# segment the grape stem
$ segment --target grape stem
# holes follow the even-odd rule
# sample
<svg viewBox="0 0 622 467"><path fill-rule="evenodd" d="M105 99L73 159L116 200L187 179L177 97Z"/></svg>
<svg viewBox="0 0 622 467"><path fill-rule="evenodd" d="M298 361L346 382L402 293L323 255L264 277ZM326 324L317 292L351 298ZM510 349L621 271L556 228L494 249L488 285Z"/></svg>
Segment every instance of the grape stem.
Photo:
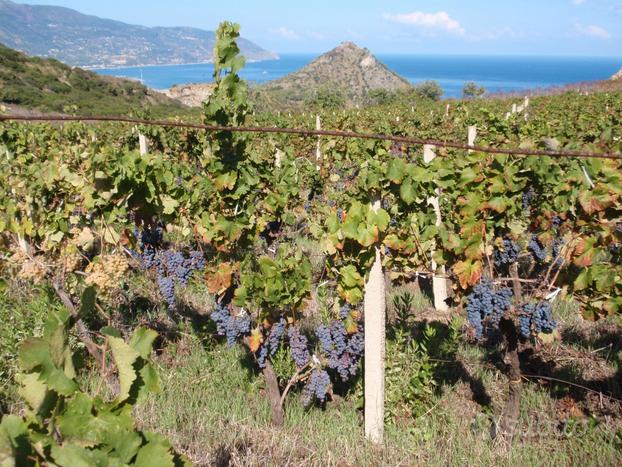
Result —
<svg viewBox="0 0 622 467"><path fill-rule="evenodd" d="M286 396L293 386L293 385L297 383L299 379L301 374L310 366L310 362L303 367L297 370L293 376L289 380L282 394L280 399L280 403L281 407L283 406Z"/></svg>

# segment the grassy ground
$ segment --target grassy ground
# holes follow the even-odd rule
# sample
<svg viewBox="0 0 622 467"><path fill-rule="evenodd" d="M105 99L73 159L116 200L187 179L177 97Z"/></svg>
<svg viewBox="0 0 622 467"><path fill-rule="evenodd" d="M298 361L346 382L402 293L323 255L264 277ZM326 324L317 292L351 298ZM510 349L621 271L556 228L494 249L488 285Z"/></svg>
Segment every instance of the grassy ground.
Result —
<svg viewBox="0 0 622 467"><path fill-rule="evenodd" d="M507 387L502 358L496 346L474 346L465 341L458 320L430 312L428 300L419 294L412 298L415 320L399 318L399 311L391 310L396 316L388 341L386 446L382 449L364 442L360 380L348 389L336 388L337 395L326 406L303 409L296 390L287 399L285 425L279 429L272 426L262 378L240 348L231 349L189 324L179 328L170 341L162 341L155 357L162 380L162 391L140 404L134 411L139 425L166 435L198 465L585 465L622 465L622 411L620 377L621 326L613 320L594 324L581 322L572 303L559 306L556 314L565 320L564 341L523 353L523 373L547 377L525 379L518 430L512 449L491 439L490 431L502 409ZM0 307L3 323L0 344L3 360L2 384L9 387L15 361L15 345L20 336L40 333L40 324L47 308L58 305L44 290L7 294ZM97 376L89 373L84 377L95 382ZM18 411L19 405L5 404Z"/></svg>

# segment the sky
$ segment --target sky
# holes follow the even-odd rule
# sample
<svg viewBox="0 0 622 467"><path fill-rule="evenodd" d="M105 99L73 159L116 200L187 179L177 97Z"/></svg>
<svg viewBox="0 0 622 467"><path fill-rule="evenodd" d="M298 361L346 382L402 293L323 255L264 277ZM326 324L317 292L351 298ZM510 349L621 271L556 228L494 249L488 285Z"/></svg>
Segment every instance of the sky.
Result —
<svg viewBox="0 0 622 467"><path fill-rule="evenodd" d="M190 26L213 31L222 19L241 23L242 35L267 49L281 53L319 53L327 51L343 41L349 40L382 54L537 55L600 56L622 56L622 0L382 0L316 0L309 2L289 0L137 0L34 0L17 2L65 6L88 14L148 26Z"/></svg>

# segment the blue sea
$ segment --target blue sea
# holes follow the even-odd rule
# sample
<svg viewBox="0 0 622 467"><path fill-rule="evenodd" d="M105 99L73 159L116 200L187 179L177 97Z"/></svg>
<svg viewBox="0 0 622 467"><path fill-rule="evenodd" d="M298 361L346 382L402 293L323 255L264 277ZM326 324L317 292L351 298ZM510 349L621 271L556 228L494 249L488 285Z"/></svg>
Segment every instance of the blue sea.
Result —
<svg viewBox="0 0 622 467"><path fill-rule="evenodd" d="M465 82L473 81L484 87L491 93L520 91L588 81L608 79L622 67L622 58L589 58L583 57L469 56L391 55L377 55L378 59L396 72L415 84L428 80L436 80L443 89L445 98L459 97ZM177 84L211 82L214 67L210 64L194 64L190 65L155 66L95 70L100 74L140 79L148 86L155 89L165 89ZM318 55L306 54L285 54L278 60L247 63L241 74L244 79L258 83L274 80L301 68L313 60Z"/></svg>

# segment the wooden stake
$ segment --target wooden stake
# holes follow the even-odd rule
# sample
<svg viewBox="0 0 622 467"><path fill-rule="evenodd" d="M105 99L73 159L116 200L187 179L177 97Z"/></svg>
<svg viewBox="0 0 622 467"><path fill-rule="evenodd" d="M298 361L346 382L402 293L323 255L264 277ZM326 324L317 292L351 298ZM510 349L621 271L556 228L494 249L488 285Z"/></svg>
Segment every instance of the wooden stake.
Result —
<svg viewBox="0 0 622 467"><path fill-rule="evenodd" d="M448 311L449 309L447 302L449 295L448 291L449 287L449 283L445 277L445 267L437 265L434 259L435 247L431 251L431 268L434 275L432 281L434 301L434 306L437 311ZM442 222L440 207L440 191L438 188L436 191L437 196L428 198L428 204L432 206L436 215L436 226L440 226ZM424 163L430 163L436 156L433 145L424 145ZM439 275L442 277L437 277Z"/></svg>
<svg viewBox="0 0 622 467"><path fill-rule="evenodd" d="M143 135L144 134L139 133L139 144L140 154L142 155L146 155L149 151L149 146L147 138Z"/></svg>
<svg viewBox="0 0 622 467"><path fill-rule="evenodd" d="M384 379L385 367L385 315L386 311L385 292L385 284L380 249L376 246L376 258L365 287L364 310L365 340L364 380L365 424L365 435L372 443L383 444L384 440L384 403L385 383ZM380 200L373 204L373 210L378 210L380 206Z"/></svg>
<svg viewBox="0 0 622 467"><path fill-rule="evenodd" d="M321 169L321 163L322 159L321 146L320 136L317 137L316 152L316 167L319 172ZM321 120L319 115L316 115L316 130L320 131L321 129Z"/></svg>
<svg viewBox="0 0 622 467"><path fill-rule="evenodd" d="M477 127L475 126L469 126L468 129L468 140L467 144L470 146L474 146L477 135ZM472 149L467 152L472 153Z"/></svg>

